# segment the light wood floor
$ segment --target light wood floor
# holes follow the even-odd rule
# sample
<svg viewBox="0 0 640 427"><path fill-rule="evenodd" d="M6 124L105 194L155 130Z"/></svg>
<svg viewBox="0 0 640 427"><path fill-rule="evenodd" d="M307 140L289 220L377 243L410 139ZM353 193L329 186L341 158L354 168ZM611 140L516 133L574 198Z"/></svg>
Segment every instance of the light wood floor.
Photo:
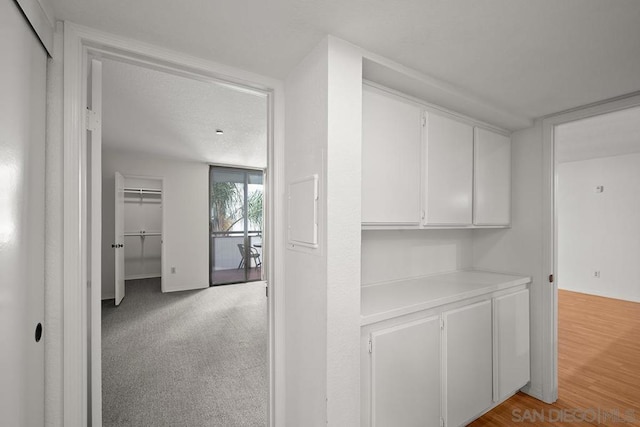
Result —
<svg viewBox="0 0 640 427"><path fill-rule="evenodd" d="M602 425L623 426L640 426L640 303L636 303L560 290L558 294L558 368L559 398L554 404L548 405L520 392L471 424L471 426L512 426L525 425L548 426ZM525 414L534 414L525 410L534 411L545 415L544 421L526 422ZM596 416L599 409L602 423L581 421L585 418L589 420ZM567 414L564 422L557 421L559 416Z"/></svg>

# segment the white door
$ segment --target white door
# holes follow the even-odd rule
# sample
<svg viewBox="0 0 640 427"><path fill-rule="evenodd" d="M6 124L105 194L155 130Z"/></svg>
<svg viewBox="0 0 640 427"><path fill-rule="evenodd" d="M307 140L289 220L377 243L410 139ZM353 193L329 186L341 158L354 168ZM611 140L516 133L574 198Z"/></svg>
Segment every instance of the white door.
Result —
<svg viewBox="0 0 640 427"><path fill-rule="evenodd" d="M91 404L92 427L101 426L102 408L101 371L101 307L102 285L101 275L102 255L102 174L101 162L102 144L102 128L101 124L102 110L102 63L98 60L92 59L89 64L90 84L87 91L88 121L87 126L88 130L86 156L87 154L87 185L88 233L88 273L90 284L90 325L91 347L90 351L91 363L91 383L89 393Z"/></svg>
<svg viewBox="0 0 640 427"><path fill-rule="evenodd" d="M375 89L365 86L363 90L363 99L362 174L362 224L393 224L420 225L420 161L422 128L421 123L421 109L415 105Z"/></svg>
<svg viewBox="0 0 640 427"><path fill-rule="evenodd" d="M493 399L492 346L492 308L491 301L487 300L444 313L444 368L445 382L444 405L445 423L446 427L455 427L460 426L478 416L492 405Z"/></svg>
<svg viewBox="0 0 640 427"><path fill-rule="evenodd" d="M474 225L510 225L511 196L511 145L510 138L481 128L475 128L474 153Z"/></svg>
<svg viewBox="0 0 640 427"><path fill-rule="evenodd" d="M494 398L496 402L502 400L525 385L530 380L530 352L529 329L529 289L521 291L494 299L494 321L495 329L494 336L495 344L494 370L496 378L494 384Z"/></svg>
<svg viewBox="0 0 640 427"><path fill-rule="evenodd" d="M115 175L115 232L113 248L115 252L115 304L118 305L120 304L125 295L124 247L124 193L125 179L120 173L116 172Z"/></svg>
<svg viewBox="0 0 640 427"><path fill-rule="evenodd" d="M371 427L399 426L408 427L417 426L439 426L441 393L440 386L440 323L437 316L385 329L372 333L371 376Z"/></svg>
<svg viewBox="0 0 640 427"><path fill-rule="evenodd" d="M2 63L0 70L0 348L0 424L7 426L44 426L44 341L47 337L47 325L42 326L44 318L45 196L45 145L46 77L47 55L16 2L3 0L0 4L0 54ZM51 240L54 250L62 250L61 242ZM62 221L58 215L53 214L52 221Z"/></svg>
<svg viewBox="0 0 640 427"><path fill-rule="evenodd" d="M424 173L425 205L424 225L470 225L472 221L473 159L473 129L470 125L436 114L428 113L427 118L425 137L425 169Z"/></svg>

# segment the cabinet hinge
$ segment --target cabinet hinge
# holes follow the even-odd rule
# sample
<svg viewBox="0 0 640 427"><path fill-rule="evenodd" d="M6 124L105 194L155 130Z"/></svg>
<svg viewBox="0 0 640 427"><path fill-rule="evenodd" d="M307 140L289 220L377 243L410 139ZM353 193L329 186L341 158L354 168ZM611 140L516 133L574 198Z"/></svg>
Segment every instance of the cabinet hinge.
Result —
<svg viewBox="0 0 640 427"><path fill-rule="evenodd" d="M554 281L554 275L552 274L550 274L548 278L549 282L549 283L553 283Z"/></svg>
<svg viewBox="0 0 640 427"><path fill-rule="evenodd" d="M444 420L441 416L440 419L440 427L444 427Z"/></svg>
<svg viewBox="0 0 640 427"><path fill-rule="evenodd" d="M372 351L372 341L373 340L369 339L368 344L368 351L371 355Z"/></svg>
<svg viewBox="0 0 640 427"><path fill-rule="evenodd" d="M265 286L265 295L268 299L269 294L268 293L269 288L268 290L268 286Z"/></svg>
<svg viewBox="0 0 640 427"><path fill-rule="evenodd" d="M445 323L444 318L441 318L440 321L440 328L443 329L444 329Z"/></svg>
<svg viewBox="0 0 640 427"><path fill-rule="evenodd" d="M94 131L98 129L100 125L100 121L98 115L93 111L87 108L86 113L86 129L90 131Z"/></svg>
<svg viewBox="0 0 640 427"><path fill-rule="evenodd" d="M422 119L422 126L425 127L427 123L427 119L426 114L423 114Z"/></svg>

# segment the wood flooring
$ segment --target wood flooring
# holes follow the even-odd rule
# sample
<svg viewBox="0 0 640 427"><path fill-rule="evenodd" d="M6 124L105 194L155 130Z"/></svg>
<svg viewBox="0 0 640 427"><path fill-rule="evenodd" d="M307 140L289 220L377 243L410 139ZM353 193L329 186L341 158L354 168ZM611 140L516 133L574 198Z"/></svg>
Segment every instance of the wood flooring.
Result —
<svg viewBox="0 0 640 427"><path fill-rule="evenodd" d="M596 425L619 426L640 426L640 303L631 302L559 290L558 295L558 388L559 399L553 404L549 405L520 392L472 423L471 426L515 426L524 425L547 426L581 426Z"/></svg>

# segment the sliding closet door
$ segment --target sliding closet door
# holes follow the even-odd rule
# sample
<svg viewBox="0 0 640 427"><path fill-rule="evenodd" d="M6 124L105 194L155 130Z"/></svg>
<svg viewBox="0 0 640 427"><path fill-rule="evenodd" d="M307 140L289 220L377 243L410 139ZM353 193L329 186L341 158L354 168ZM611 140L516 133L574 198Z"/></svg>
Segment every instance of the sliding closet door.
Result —
<svg viewBox="0 0 640 427"><path fill-rule="evenodd" d="M44 422L44 341L47 335L47 325L42 325L44 320L45 186L45 123L47 54L14 1L2 0L0 4L0 54L2 58L0 68L0 326L1 347L0 354L0 424L4 426L42 426Z"/></svg>
<svg viewBox="0 0 640 427"><path fill-rule="evenodd" d="M262 230L263 172L219 167L210 167L210 285L217 285L262 280Z"/></svg>

